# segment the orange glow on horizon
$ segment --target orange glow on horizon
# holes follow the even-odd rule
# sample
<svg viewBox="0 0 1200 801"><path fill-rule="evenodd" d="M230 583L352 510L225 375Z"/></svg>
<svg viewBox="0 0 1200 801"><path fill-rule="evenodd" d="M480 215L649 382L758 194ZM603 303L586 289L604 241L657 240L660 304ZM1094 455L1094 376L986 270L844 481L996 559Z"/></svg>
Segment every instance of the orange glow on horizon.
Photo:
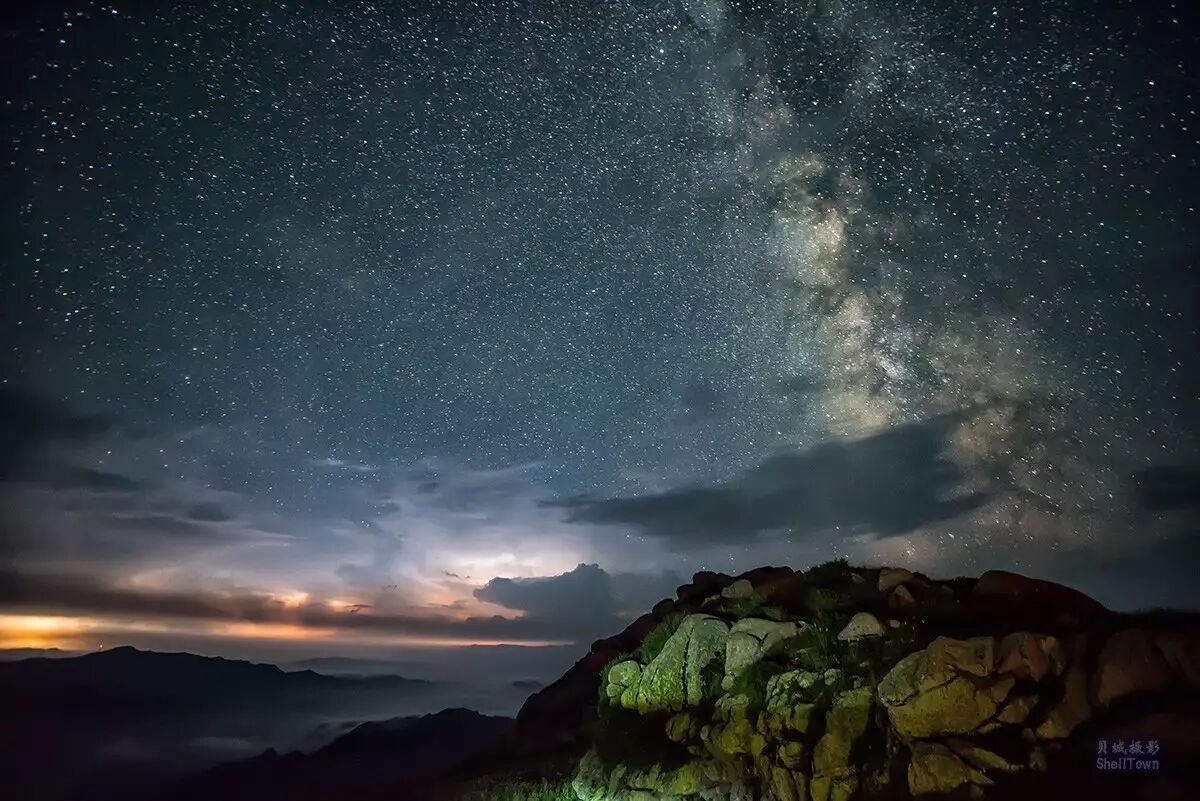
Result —
<svg viewBox="0 0 1200 801"><path fill-rule="evenodd" d="M239 638L264 639L279 639L303 641L317 639L326 639L332 637L337 633L335 629L302 626L297 624L281 623L231 622L214 625L211 633Z"/></svg>
<svg viewBox="0 0 1200 801"><path fill-rule="evenodd" d="M237 621L195 621L160 619L123 620L83 616L63 616L24 614L0 615L0 649L58 649L72 651L87 651L109 646L140 643L143 635L169 635L173 637L194 637L199 641L209 641L206 650L211 650L213 639L279 641L298 643L322 643L324 650L337 645L353 646L453 648L459 647L508 645L530 647L540 647L570 644L568 640L551 640L454 636L451 632L442 637L425 634L410 635L382 630L344 629L333 626L308 626L292 623Z"/></svg>
<svg viewBox="0 0 1200 801"><path fill-rule="evenodd" d="M83 636L94 624L85 618L61 616L21 615L0 615L0 648L12 649L19 648L34 648L38 649L55 648L69 650L78 649L83 642Z"/></svg>

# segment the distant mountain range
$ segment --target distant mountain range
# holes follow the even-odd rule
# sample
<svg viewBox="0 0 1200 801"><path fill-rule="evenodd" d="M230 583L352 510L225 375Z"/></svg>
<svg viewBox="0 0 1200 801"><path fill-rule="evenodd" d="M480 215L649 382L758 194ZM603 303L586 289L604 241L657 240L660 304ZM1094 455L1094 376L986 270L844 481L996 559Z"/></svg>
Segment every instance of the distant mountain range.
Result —
<svg viewBox="0 0 1200 801"><path fill-rule="evenodd" d="M277 666L181 653L159 653L121 647L80 656L42 657L0 663L0 702L4 723L0 730L0 770L9 797L32 801L78 797L97 799L110 795L106 788L121 788L113 795L124 798L138 784L150 785L175 775L258 753L267 748L318 748L362 720L418 714L450 705L462 695L450 686L391 675L363 677L329 676L307 670L286 672Z"/></svg>
<svg viewBox="0 0 1200 801"><path fill-rule="evenodd" d="M13 648L11 649L0 649L0 662L16 661L34 658L61 658L79 656L84 652L62 650L55 648Z"/></svg>
<svg viewBox="0 0 1200 801"><path fill-rule="evenodd" d="M513 734L516 722L510 718L487 716L465 709L447 709L431 715L365 723L311 754L295 752L280 755L272 749L254 758L223 765L197 777L191 777L166 791L176 801L262 801L268 799L295 801L403 801L430 798L438 781L466 760L495 748Z"/></svg>

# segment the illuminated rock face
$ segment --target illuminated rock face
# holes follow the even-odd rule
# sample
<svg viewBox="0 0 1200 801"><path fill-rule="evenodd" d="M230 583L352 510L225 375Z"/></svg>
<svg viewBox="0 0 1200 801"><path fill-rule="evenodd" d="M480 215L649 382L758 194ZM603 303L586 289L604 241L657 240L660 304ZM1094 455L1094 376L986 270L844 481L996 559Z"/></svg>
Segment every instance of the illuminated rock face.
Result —
<svg viewBox="0 0 1200 801"><path fill-rule="evenodd" d="M599 698L593 746L580 764L573 787L578 798L593 801L807 801L916 797L941 794L976 798L1002 794L1012 781L1040 781L1066 762L1058 752L1076 747L1078 731L1120 730L1134 713L1140 721L1172 720L1171 730L1186 731L1200 723L1179 711L1200 703L1200 637L1142 616L1133 627L1074 591L1007 573L988 573L985 581L940 582L904 570L880 571L826 565L803 574L771 567L736 580L705 573L659 616L671 613L657 637L657 654L626 644L626 652L643 656L611 660L593 686L590 698ZM898 605L890 600L903 587L914 603ZM1029 613L1043 605L1044 629ZM748 599L754 606L724 604Z"/></svg>

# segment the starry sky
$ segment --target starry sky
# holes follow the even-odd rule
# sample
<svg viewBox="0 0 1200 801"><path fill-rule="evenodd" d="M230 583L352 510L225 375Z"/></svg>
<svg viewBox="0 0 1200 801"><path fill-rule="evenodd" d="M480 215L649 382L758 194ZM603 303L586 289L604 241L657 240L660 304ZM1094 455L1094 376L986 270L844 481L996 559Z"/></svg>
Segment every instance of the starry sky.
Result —
<svg viewBox="0 0 1200 801"><path fill-rule="evenodd" d="M581 644L614 631L700 568L736 572L767 563L802 566L836 557L957 576L1000 567L1070 582L1116 608L1199 604L1200 420L1196 12L1187 3L785 1L328 3L49 3L5 18L0 325L0 646L85 648L124 643L228 654L324 654L498 643Z"/></svg>

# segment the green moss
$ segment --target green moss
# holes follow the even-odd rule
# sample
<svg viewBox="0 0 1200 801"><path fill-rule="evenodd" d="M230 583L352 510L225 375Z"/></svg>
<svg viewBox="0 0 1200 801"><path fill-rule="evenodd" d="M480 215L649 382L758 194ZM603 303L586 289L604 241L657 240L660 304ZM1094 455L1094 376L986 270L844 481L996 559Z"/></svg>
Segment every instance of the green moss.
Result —
<svg viewBox="0 0 1200 801"><path fill-rule="evenodd" d="M667 616L647 634L635 653L634 658L644 665L649 664L654 658L660 654L667 642L678 629L684 618L682 614L672 614Z"/></svg>
<svg viewBox="0 0 1200 801"><path fill-rule="evenodd" d="M608 662L600 671L598 685L598 694L601 707L610 702L607 696L606 689L609 682L608 678L610 670L613 666L622 662L635 658L634 654L626 653L621 653Z"/></svg>

